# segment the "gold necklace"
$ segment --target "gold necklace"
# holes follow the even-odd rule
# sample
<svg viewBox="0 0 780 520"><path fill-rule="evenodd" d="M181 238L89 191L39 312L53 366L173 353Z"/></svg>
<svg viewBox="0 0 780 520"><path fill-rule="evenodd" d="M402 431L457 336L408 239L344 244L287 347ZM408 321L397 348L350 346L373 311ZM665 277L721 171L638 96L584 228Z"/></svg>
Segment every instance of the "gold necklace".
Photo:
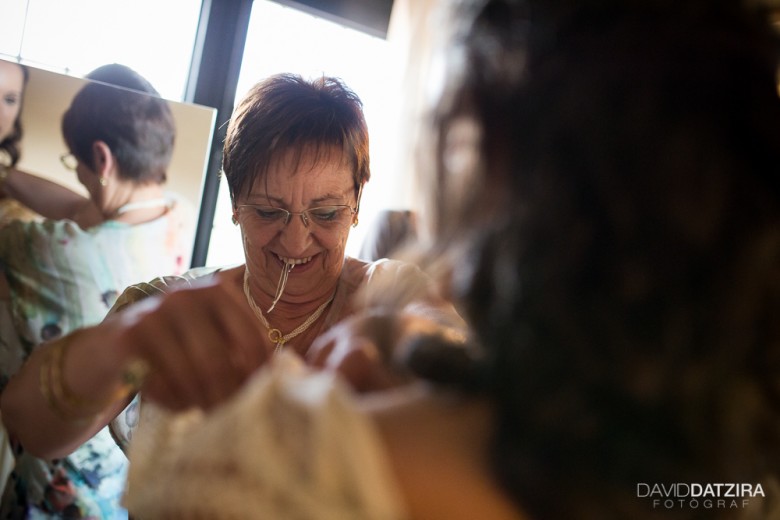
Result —
<svg viewBox="0 0 780 520"><path fill-rule="evenodd" d="M249 290L249 272L245 266L245 271L243 285L244 294L250 307L256 316L268 330L268 339L275 344L274 354L278 353L289 340L297 336L309 328L320 316L333 299L335 295L335 291L328 300L321 305L300 325L288 334L283 334L278 328L272 328L264 315L253 299Z"/></svg>

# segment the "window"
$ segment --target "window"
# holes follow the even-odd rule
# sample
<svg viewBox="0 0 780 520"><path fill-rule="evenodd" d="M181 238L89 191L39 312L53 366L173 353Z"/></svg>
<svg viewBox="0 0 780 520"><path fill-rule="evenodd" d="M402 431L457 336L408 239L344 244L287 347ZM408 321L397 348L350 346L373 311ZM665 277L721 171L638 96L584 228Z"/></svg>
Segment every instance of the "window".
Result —
<svg viewBox="0 0 780 520"><path fill-rule="evenodd" d="M361 207L361 221L365 223L370 221L379 209L398 205L404 185L399 179L394 160L399 108L399 75L393 64L390 47L387 41L312 15L265 0L254 0L237 90L239 100L258 81L274 73L291 72L307 77L325 75L339 77L358 94L363 102L370 136L372 177L364 192ZM226 183L221 181L206 265L226 265L243 263L244 258L239 229L231 223L231 207ZM365 225L352 229L347 247L347 254L357 254Z"/></svg>
<svg viewBox="0 0 780 520"><path fill-rule="evenodd" d="M80 77L101 65L109 63L121 63L134 69L149 80L165 98L182 101L188 76L202 0L3 0L0 21L0 55L35 66Z"/></svg>
<svg viewBox="0 0 780 520"><path fill-rule="evenodd" d="M35 67L81 76L103 64L117 62L130 66L144 76L168 99L183 100L198 26L202 0L3 0L0 21L0 56L21 61ZM360 225L351 231L346 254L356 254L368 224L380 209L391 207L408 207L409 182L398 161L401 66L387 41L333 21L267 0L254 0L237 91L239 99L258 80L276 72L294 72L309 77L325 74L342 78L363 100L370 134L372 178L364 192L361 206ZM230 221L230 205L225 183L221 181L206 261L210 266L244 262L239 232Z"/></svg>

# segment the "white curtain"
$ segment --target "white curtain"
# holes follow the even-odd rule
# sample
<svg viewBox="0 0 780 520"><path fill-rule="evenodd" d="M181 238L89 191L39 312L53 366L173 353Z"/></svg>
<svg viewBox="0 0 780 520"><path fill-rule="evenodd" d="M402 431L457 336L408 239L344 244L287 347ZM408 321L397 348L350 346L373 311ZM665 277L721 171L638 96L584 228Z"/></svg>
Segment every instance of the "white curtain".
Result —
<svg viewBox="0 0 780 520"><path fill-rule="evenodd" d="M419 196L422 191L418 183L419 165L416 154L420 136L422 120L430 106L433 95L438 89L437 80L441 79L434 67L436 52L439 48L443 34L441 17L448 0L395 0L388 33L388 41L394 48L393 55L398 57L401 103L398 143L399 156L397 160L398 169L403 173L404 192L408 194L406 202L409 208L424 213L423 201Z"/></svg>

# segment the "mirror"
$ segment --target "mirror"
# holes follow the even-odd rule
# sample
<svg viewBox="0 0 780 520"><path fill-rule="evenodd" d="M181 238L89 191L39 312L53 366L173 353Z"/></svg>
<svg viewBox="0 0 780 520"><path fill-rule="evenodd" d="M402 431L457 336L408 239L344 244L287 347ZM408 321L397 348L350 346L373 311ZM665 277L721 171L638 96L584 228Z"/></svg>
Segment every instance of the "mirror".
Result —
<svg viewBox="0 0 780 520"><path fill-rule="evenodd" d="M84 79L27 66L29 73L29 79L25 93L24 103L21 115L24 133L21 145L22 153L18 168L61 184L86 196L86 191L77 179L75 173L64 168L59 157L68 150L60 131L62 117L74 96L88 81ZM182 198L192 209L194 230L200 209L203 184L216 116L216 109L197 105L167 100L175 118L176 136L173 154L167 177L166 189Z"/></svg>

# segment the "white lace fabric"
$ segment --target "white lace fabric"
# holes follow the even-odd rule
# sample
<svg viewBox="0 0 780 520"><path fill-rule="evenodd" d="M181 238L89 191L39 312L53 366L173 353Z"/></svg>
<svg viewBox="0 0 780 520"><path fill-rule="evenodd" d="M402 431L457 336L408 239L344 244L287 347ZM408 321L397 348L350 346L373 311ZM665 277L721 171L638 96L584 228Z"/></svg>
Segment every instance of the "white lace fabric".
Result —
<svg viewBox="0 0 780 520"><path fill-rule="evenodd" d="M196 411L173 414L146 402L142 407L141 424L130 446L130 468L125 504L133 517L149 520L161 518L370 520L401 519L407 517L380 438L372 422L354 408L349 389L334 374L309 371L294 354L284 352L275 357L269 368L261 371L229 402L209 414Z"/></svg>

